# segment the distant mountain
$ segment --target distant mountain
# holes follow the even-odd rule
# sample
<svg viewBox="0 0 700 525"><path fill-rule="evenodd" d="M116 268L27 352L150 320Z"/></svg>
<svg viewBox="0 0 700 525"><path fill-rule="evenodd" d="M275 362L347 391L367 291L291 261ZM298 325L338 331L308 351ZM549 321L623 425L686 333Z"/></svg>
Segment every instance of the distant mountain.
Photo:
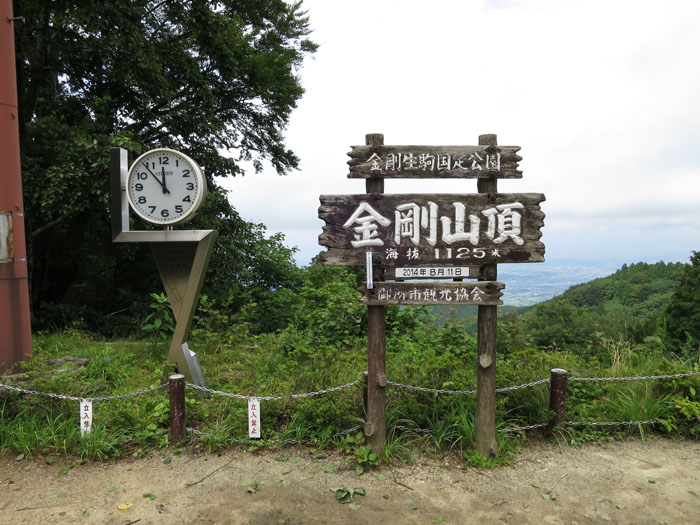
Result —
<svg viewBox="0 0 700 525"><path fill-rule="evenodd" d="M660 262L653 264L641 262L622 267L611 275L594 279L590 281L572 286L564 292L541 305L552 301L567 302L573 306L589 311L608 308L612 304L623 306L635 317L645 317L660 313L680 281L680 275L686 263L668 263ZM528 312L532 307L518 309L520 313Z"/></svg>
<svg viewBox="0 0 700 525"><path fill-rule="evenodd" d="M643 262L624 266L611 275L573 286L560 295L542 303L519 309L528 332L543 346L585 345L587 341L598 337L639 341L655 332L661 315L671 296L680 283L680 276L686 264L661 262L653 264Z"/></svg>
<svg viewBox="0 0 700 525"><path fill-rule="evenodd" d="M506 282L505 305L499 308L499 318L507 318L517 313L540 344L579 344L597 333L610 338L640 338L650 333L656 327L656 322L680 281L680 276L686 264L660 262L652 264L641 262L629 265L625 264L612 274L567 286L567 283L607 271L603 267L589 266L577 268L562 266L542 267L523 270L519 268L510 271L499 271L499 280ZM477 324L477 306L435 306L433 310L440 324L453 319L463 323L468 331L475 332ZM542 290L546 290L547 294L542 301L534 305L531 301L537 297L542 297ZM509 290L519 301L508 301L507 294ZM525 306L514 306L514 304L529 304Z"/></svg>

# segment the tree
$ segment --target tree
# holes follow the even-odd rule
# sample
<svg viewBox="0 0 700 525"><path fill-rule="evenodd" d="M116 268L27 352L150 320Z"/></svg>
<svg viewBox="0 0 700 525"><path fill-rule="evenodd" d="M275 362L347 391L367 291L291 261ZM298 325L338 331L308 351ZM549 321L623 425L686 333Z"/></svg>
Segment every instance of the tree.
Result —
<svg viewBox="0 0 700 525"><path fill-rule="evenodd" d="M228 247L222 252L228 258L237 244L256 247L264 244L264 228L245 225L229 204L215 177L243 175L242 161L250 161L257 172L267 161L282 175L297 167L298 157L284 146L283 131L303 91L298 74L304 57L314 52L316 45L308 39L308 19L299 2L289 4L281 0L117 0L106 2L95 0L15 0L14 13L24 19L16 28L20 134L29 254L31 294L36 326L41 328L54 311L57 325L77 315L97 315L94 323L104 322L104 314L131 307L135 294L161 288L145 246L112 246L109 233L108 149L116 145L128 149L133 156L157 146L174 147L190 155L204 167L210 189L209 201L193 227L216 227L227 221ZM212 258L212 266L228 268L240 261L222 260L220 249ZM266 250L282 248L280 237L267 242ZM265 279L278 286L280 280L269 273Z"/></svg>
<svg viewBox="0 0 700 525"><path fill-rule="evenodd" d="M686 266L681 275L680 282L673 294L667 306L663 316L665 322L667 335L672 345L678 346L686 343L697 348L700 343L700 252L693 250L690 260L691 264Z"/></svg>

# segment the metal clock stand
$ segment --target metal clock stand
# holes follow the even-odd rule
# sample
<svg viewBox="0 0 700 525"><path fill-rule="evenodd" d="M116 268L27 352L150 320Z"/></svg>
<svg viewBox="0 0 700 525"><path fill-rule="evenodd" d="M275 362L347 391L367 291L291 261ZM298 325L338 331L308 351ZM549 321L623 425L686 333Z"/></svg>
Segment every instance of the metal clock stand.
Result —
<svg viewBox="0 0 700 525"><path fill-rule="evenodd" d="M200 364L195 353L191 351L185 341L189 333L216 234L216 230L176 230L168 229L160 231L129 231L129 205L126 193L126 186L128 171L128 158L127 151L121 148L112 148L110 152L110 167L112 238L113 242L149 242L176 321L175 328L169 349L168 360L176 364L178 371L186 376L189 381L200 386L206 386Z"/></svg>

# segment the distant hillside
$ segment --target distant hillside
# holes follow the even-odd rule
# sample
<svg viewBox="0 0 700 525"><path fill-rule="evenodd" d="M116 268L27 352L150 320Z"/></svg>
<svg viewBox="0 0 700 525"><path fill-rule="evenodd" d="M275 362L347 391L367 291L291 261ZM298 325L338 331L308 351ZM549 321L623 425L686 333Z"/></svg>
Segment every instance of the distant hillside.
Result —
<svg viewBox="0 0 700 525"><path fill-rule="evenodd" d="M683 263L668 263L660 262L655 264L641 263L623 265L621 269L609 276L595 279L589 282L573 286L562 294L548 301L529 307L518 309L528 329L540 344L583 344L588 339L599 336L617 339L640 339L654 331L661 313L680 282L681 273L687 265Z"/></svg>
<svg viewBox="0 0 700 525"><path fill-rule="evenodd" d="M645 317L660 313L680 281L681 272L687 263L668 263L660 262L653 264L641 262L629 265L623 265L621 269L611 275L573 286L562 294L548 301L528 307L518 309L518 313L525 313L542 304L565 301L576 307L592 310L608 307L613 304L623 306L636 317Z"/></svg>

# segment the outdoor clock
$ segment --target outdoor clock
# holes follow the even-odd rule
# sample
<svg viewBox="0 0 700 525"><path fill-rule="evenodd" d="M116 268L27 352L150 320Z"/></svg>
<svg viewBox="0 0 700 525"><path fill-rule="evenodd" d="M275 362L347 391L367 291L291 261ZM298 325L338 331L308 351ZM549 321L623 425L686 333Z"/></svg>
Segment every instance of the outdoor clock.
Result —
<svg viewBox="0 0 700 525"><path fill-rule="evenodd" d="M199 166L192 159L180 152L166 148L157 148L149 151L138 157L129 170L126 191L129 203L136 214L150 223L163 226L168 226L184 222L192 218L202 203L206 192L206 181Z"/></svg>

